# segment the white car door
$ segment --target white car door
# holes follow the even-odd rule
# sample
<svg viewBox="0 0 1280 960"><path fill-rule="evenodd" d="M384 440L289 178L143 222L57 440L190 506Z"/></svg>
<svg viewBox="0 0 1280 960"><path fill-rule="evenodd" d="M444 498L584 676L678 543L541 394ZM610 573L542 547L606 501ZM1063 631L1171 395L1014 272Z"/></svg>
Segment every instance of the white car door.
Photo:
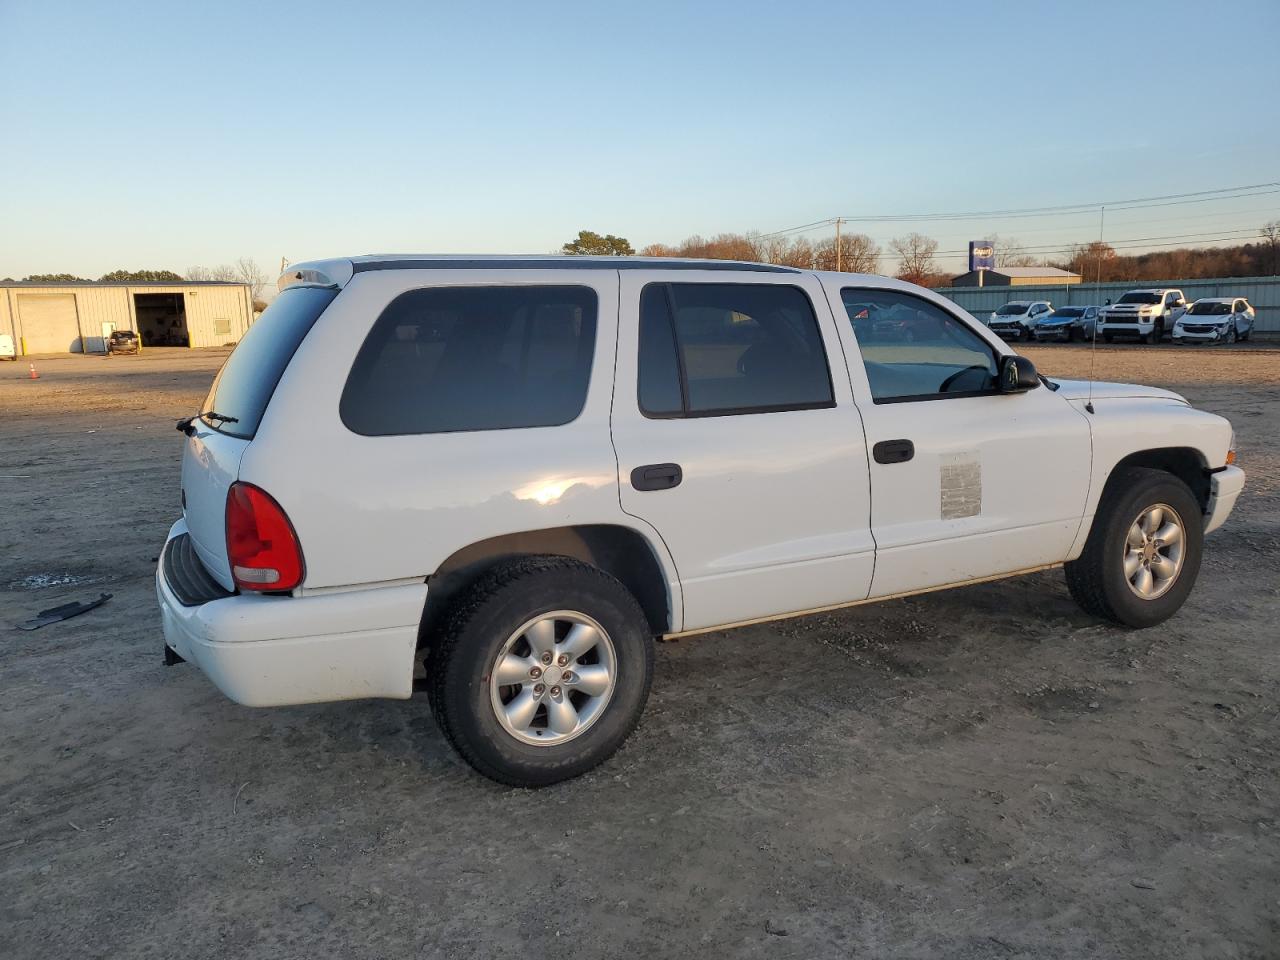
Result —
<svg viewBox="0 0 1280 960"><path fill-rule="evenodd" d="M999 359L1008 349L942 298L890 280L878 286L829 276L823 280L832 309L847 314L841 330L856 402L862 412L871 457L872 529L878 550L870 596L876 597L981 579L1061 562L1067 557L1079 529L1090 482L1091 432L1085 416L1046 386L1018 394L1001 394L995 386ZM859 319L872 311L892 307L912 314L902 329L873 328Z"/></svg>
<svg viewBox="0 0 1280 960"><path fill-rule="evenodd" d="M860 600L867 596L874 564L866 440L847 377L837 327L816 277L804 273L659 269L621 271L619 338L611 425L618 466L622 509L652 526L668 547L677 567L683 598L682 630L692 630Z"/></svg>

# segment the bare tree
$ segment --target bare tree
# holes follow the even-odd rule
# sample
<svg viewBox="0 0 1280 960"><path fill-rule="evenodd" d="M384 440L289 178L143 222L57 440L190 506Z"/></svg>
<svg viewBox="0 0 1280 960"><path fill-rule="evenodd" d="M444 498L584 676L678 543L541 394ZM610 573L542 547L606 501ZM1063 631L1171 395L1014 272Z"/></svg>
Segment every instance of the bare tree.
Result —
<svg viewBox="0 0 1280 960"><path fill-rule="evenodd" d="M186 279L193 281L205 281L236 282L240 280L234 267L224 264L213 267L193 266L186 271Z"/></svg>
<svg viewBox="0 0 1280 960"><path fill-rule="evenodd" d="M845 272L871 274L879 272L880 248L872 238L864 234L850 234L840 237L840 254L838 258L835 238L830 238L817 245L815 252L816 265L818 269L833 271L839 269Z"/></svg>
<svg viewBox="0 0 1280 960"><path fill-rule="evenodd" d="M259 265L250 257L241 257L236 263L233 270L234 279L246 284L250 287L251 297L254 301L261 300L269 278Z"/></svg>
<svg viewBox="0 0 1280 960"><path fill-rule="evenodd" d="M935 260L938 244L936 240L914 232L903 237L896 238L890 242L890 248L899 260L898 278L923 285L935 271Z"/></svg>
<svg viewBox="0 0 1280 960"><path fill-rule="evenodd" d="M1280 221L1274 220L1264 225L1261 230L1261 235L1270 250L1271 258L1271 271L1273 275L1280 274Z"/></svg>
<svg viewBox="0 0 1280 960"><path fill-rule="evenodd" d="M998 234L991 234L990 241L994 246L996 267L1023 267L1036 265L1036 258L1028 254L1025 247L1015 238L1000 238Z"/></svg>

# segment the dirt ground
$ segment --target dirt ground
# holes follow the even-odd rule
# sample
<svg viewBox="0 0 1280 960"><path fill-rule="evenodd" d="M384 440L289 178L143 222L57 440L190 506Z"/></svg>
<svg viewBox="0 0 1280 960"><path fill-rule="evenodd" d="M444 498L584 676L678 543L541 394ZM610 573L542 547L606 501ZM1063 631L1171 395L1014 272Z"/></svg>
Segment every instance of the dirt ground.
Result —
<svg viewBox="0 0 1280 960"><path fill-rule="evenodd" d="M0 957L159 957L543 957L1265 958L1280 953L1280 349L1117 346L1097 349L1096 376L1165 385L1234 420L1249 484L1229 525L1209 539L1200 582L1183 612L1161 628L1129 633L1092 621L1069 600L1061 571L660 645L652 697L639 731L616 758L583 779L536 793L502 788L475 775L448 750L423 699L254 711L231 704L192 667L164 668L153 582L156 553L178 508L179 416L195 411L223 353L151 350L139 358L71 358L43 362L35 382L23 362L0 367ZM14 628L41 608L113 592L105 607L31 633ZM1084 376L1092 362L1085 347L1047 346L1025 350L1047 374Z"/></svg>

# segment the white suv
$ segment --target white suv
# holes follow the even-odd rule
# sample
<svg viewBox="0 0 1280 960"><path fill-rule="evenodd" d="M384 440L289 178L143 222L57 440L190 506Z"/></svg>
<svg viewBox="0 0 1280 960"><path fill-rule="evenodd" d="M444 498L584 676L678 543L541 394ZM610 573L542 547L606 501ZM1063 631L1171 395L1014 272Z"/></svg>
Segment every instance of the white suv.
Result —
<svg viewBox="0 0 1280 960"><path fill-rule="evenodd" d="M1030 340L1040 322L1052 314L1052 304L1048 301L1010 301L990 314L987 324L992 331L1003 338L1016 339L1024 341Z"/></svg>
<svg viewBox="0 0 1280 960"><path fill-rule="evenodd" d="M182 518L172 526L156 575L168 661L192 660L233 700L256 706L374 697L407 698L422 685L448 738L476 769L504 783L537 786L580 774L610 756L637 724L651 684L654 636L688 634L1063 566L1073 595L1087 611L1128 627L1153 626L1176 612L1194 585L1205 534L1225 521L1243 485L1229 424L1160 388L1045 380L982 325L933 292L892 279L752 264L622 258L360 258L299 264L281 279L281 293L225 362L199 414L183 421Z"/></svg>

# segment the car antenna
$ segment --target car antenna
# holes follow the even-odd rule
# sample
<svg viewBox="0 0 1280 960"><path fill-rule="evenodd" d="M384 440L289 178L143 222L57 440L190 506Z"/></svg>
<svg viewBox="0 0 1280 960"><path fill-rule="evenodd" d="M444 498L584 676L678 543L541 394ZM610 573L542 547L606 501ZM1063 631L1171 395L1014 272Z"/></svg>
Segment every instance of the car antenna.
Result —
<svg viewBox="0 0 1280 960"><path fill-rule="evenodd" d="M1101 316L1101 310L1099 310L1092 329L1091 344L1090 367L1088 386L1088 396L1085 409L1090 415L1095 413L1092 401L1092 391L1096 358L1097 324ZM1105 204L1100 209L1100 225L1097 252L1096 285L1096 292L1099 298L1101 293L1102 249L1105 226Z"/></svg>

